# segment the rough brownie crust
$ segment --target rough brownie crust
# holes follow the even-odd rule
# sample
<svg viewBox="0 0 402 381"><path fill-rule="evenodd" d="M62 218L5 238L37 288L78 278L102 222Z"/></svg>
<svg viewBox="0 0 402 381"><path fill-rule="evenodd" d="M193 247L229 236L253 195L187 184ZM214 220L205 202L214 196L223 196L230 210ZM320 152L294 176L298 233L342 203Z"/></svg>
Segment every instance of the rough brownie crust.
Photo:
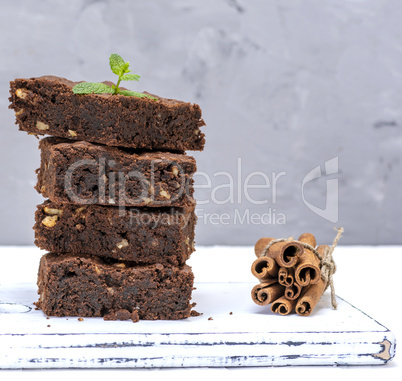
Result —
<svg viewBox="0 0 402 381"><path fill-rule="evenodd" d="M154 265L130 267L122 263L109 263L97 257L86 255L76 256L72 254L57 255L53 254L46 254L41 258L38 276L38 293L40 297L36 305L48 316L104 317L108 319L118 319L120 315L126 318L152 320L160 319L169 320L186 318L190 316L191 305L190 300L193 287L193 274L190 267L186 265L182 267L166 266L159 264Z"/></svg>
<svg viewBox="0 0 402 381"><path fill-rule="evenodd" d="M177 154L162 152L137 153L117 148L80 141L77 142L58 138L43 138L38 145L41 150L41 165L38 171L38 181L35 189L44 196L55 202L68 202L76 204L92 204L124 206L149 207L194 206L195 202L193 195L193 175L196 170L196 163L193 157L182 154Z"/></svg>
<svg viewBox="0 0 402 381"><path fill-rule="evenodd" d="M141 264L154 264L158 263L176 265L183 265L194 250L194 229L196 217L193 209L169 208L154 209L148 208L135 208L120 210L116 207L101 206L95 205L81 206L51 202L48 200L38 206L35 215L35 244L40 248L52 252L61 253L90 254L105 258L109 258Z"/></svg>
<svg viewBox="0 0 402 381"><path fill-rule="evenodd" d="M198 105L155 96L157 100L119 95L101 94L77 95L72 92L72 88L77 82L73 82L66 79L53 76L25 79L16 79L10 83L10 108L16 111L16 122L20 130L39 135L49 135L93 142L107 145L152 150L184 151L189 150L202 150L205 143L205 136L199 129L205 124L201 117L201 110Z"/></svg>

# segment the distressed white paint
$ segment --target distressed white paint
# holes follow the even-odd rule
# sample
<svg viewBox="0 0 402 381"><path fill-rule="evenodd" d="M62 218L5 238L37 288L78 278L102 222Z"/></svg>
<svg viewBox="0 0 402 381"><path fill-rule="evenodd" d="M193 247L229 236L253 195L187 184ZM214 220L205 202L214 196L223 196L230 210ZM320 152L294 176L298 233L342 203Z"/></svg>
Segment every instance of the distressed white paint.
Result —
<svg viewBox="0 0 402 381"><path fill-rule="evenodd" d="M0 304L0 364L1 368L32 368L165 367L190 367L314 365L357 364L382 364L394 356L395 340L390 331L344 301L339 299L339 308L335 312L331 309L328 293L320 302L313 315L307 318L291 315L284 317L272 314L269 309L254 305L250 298L251 283L198 283L192 299L197 302L196 310L204 314L179 321L174 321L106 322L99 318L86 318L81 323L76 317L47 319L41 311L32 309L28 312L19 312L5 313L8 304ZM2 290L2 300L8 299L19 305L32 307L32 301L36 299L36 287L32 284L13 284ZM384 353L384 340L389 342L390 347ZM383 352L386 360L377 356Z"/></svg>
<svg viewBox="0 0 402 381"><path fill-rule="evenodd" d="M39 259L42 252L34 247L0 247L1 264L0 269L0 367L14 368L71 367L101 367L240 366L339 364L382 364L387 361L377 356L382 352L386 359L395 354L395 337L389 330L339 298L339 310L331 310L328 292L311 316L306 318L293 315L284 317L272 314L266 308L255 305L249 296L254 280L249 269L255 256L252 247L198 247L189 262L193 268L197 282L193 297L197 305L195 309L204 315L179 321L106 322L99 318L86 318L81 323L76 318L46 318L41 311L34 310L33 302L37 300L35 283ZM339 247L334 251L338 269L335 275L335 285L340 294L381 321L385 321L398 337L400 321L393 295L400 293L399 270L402 265L401 247ZM378 278L379 274L386 274L388 278L387 286L396 292L390 294L371 281ZM362 267L360 279L362 287L356 287L353 279L356 267ZM384 347L384 338L390 342L389 348ZM391 269L386 263L396 264Z"/></svg>

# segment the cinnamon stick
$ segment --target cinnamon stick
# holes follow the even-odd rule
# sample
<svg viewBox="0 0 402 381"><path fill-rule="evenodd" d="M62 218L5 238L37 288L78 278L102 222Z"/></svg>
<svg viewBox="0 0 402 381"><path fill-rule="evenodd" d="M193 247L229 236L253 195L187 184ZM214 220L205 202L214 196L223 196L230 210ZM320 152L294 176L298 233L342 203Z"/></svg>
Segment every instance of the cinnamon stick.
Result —
<svg viewBox="0 0 402 381"><path fill-rule="evenodd" d="M316 247L316 240L314 235L310 233L305 233L301 235L300 236L298 240L298 241L306 243L313 247Z"/></svg>
<svg viewBox="0 0 402 381"><path fill-rule="evenodd" d="M320 265L320 261L317 257L310 249L304 248L304 253L300 256L299 261L295 269L295 281L304 288L310 284L314 284L318 283L321 277ZM298 240L301 242L306 243L315 248L316 244L316 240L314 236L310 233L305 233L300 236Z"/></svg>
<svg viewBox="0 0 402 381"><path fill-rule="evenodd" d="M302 289L302 285L301 287L298 283L294 283L290 286L286 287L285 292L285 297L290 300L295 300L300 296Z"/></svg>
<svg viewBox="0 0 402 381"><path fill-rule="evenodd" d="M303 247L301 244L294 241L288 242L282 242L274 243L271 247L268 255L272 258L277 262L279 266L287 268L293 267L298 261L299 257L303 252Z"/></svg>
<svg viewBox="0 0 402 381"><path fill-rule="evenodd" d="M310 284L314 284L318 283L321 277L321 273L319 265L320 265L320 261L313 252L307 249L304 249L304 252L299 261L295 269L295 281L304 288Z"/></svg>
<svg viewBox="0 0 402 381"><path fill-rule="evenodd" d="M296 300L291 300L287 299L284 295L282 297L274 301L271 306L271 311L275 313L278 313L282 315L286 315L293 311L294 308L296 304Z"/></svg>
<svg viewBox="0 0 402 381"><path fill-rule="evenodd" d="M327 282L320 277L318 283L312 284L303 290L302 294L297 303L296 308L296 313L301 316L306 316L310 315L319 301L327 286ZM324 254L325 250L329 248L327 245L322 245L317 247L317 251L322 255Z"/></svg>
<svg viewBox="0 0 402 381"><path fill-rule="evenodd" d="M267 305L271 303L282 296L285 288L281 285L277 283L269 284L271 283L261 283L253 287L251 294L253 301L257 304L262 306Z"/></svg>
<svg viewBox="0 0 402 381"><path fill-rule="evenodd" d="M260 257L260 256L265 248L274 238L262 237L264 238L259 239L255 245L254 249L256 257Z"/></svg>
<svg viewBox="0 0 402 381"><path fill-rule="evenodd" d="M294 274L293 269L289 268L281 267L278 272L278 282L282 285L288 287L292 286L294 282Z"/></svg>
<svg viewBox="0 0 402 381"><path fill-rule="evenodd" d="M311 285L306 288L302 295L299 299L296 306L296 313L301 316L307 316L311 314L321 297L324 291L326 286L326 282L320 278L320 281L316 284Z"/></svg>
<svg viewBox="0 0 402 381"><path fill-rule="evenodd" d="M272 258L265 256L256 259L253 263L251 267L251 271L254 276L260 280L260 282L264 282L268 280L273 278L277 279L278 275L278 266Z"/></svg>

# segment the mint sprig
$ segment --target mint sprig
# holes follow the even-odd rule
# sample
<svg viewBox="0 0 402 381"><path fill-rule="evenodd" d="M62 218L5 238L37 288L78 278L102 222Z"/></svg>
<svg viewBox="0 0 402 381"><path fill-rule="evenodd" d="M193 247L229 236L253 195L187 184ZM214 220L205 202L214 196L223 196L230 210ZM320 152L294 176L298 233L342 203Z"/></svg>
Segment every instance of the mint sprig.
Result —
<svg viewBox="0 0 402 381"><path fill-rule="evenodd" d="M118 79L116 85L109 86L103 83L86 82L82 82L74 86L72 90L74 94L101 94L105 93L116 94L120 94L126 96L133 96L141 98L147 97L154 100L158 99L149 95L133 91L127 90L121 90L119 87L121 81L139 81L140 76L136 74L128 74L132 72L129 69L129 62L125 62L121 56L117 54L111 54L109 60L110 68L114 74L118 75Z"/></svg>
<svg viewBox="0 0 402 381"><path fill-rule="evenodd" d="M105 84L101 83L85 82L81 82L74 86L73 89L74 94L96 94L109 93L113 93L113 89L109 86Z"/></svg>

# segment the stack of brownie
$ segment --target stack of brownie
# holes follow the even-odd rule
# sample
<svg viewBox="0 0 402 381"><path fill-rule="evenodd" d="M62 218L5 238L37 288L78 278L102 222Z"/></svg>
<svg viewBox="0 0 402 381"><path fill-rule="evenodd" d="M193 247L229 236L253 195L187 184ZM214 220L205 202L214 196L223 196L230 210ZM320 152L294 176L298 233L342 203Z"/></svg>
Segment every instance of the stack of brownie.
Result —
<svg viewBox="0 0 402 381"><path fill-rule="evenodd" d="M113 320L137 319L178 319L188 317L193 306L190 302L193 285L193 272L185 263L194 250L195 204L193 197L193 174L197 170L194 158L185 154L186 150L202 150L205 142L204 134L199 129L204 125L199 105L158 97L154 99L105 94L76 95L71 91L75 83L62 78L46 76L28 79L17 79L11 83L10 108L14 109L19 129L34 135L52 135L40 141L41 159L36 188L47 200L36 209L35 245L50 252L42 256L38 276L39 300L36 305L50 316L102 317Z"/></svg>

